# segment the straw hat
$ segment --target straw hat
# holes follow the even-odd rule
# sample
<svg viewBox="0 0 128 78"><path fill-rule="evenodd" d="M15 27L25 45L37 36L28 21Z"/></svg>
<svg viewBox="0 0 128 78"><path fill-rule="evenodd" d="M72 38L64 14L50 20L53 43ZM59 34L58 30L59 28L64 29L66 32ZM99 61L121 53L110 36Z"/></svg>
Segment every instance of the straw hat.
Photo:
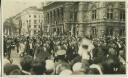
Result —
<svg viewBox="0 0 128 78"><path fill-rule="evenodd" d="M57 56L61 55L65 55L66 53L66 51L64 50L58 50L55 55Z"/></svg>
<svg viewBox="0 0 128 78"><path fill-rule="evenodd" d="M74 72L78 72L81 71L82 65L82 63L80 62L78 62L74 64L72 68Z"/></svg>
<svg viewBox="0 0 128 78"><path fill-rule="evenodd" d="M46 60L46 65L45 66L46 70L53 70L55 68L55 64L53 60Z"/></svg>
<svg viewBox="0 0 128 78"><path fill-rule="evenodd" d="M68 69L66 69L62 71L59 75L71 75L72 73L72 71Z"/></svg>

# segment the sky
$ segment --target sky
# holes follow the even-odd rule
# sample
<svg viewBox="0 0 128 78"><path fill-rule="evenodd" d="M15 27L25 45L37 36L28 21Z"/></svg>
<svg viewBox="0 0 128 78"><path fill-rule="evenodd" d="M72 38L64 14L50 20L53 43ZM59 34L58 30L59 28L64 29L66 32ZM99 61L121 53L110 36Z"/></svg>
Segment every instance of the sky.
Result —
<svg viewBox="0 0 128 78"><path fill-rule="evenodd" d="M19 13L23 11L21 10L23 10L31 6L34 6L41 7L41 2L52 1L76 1L74 0L2 0L2 18L3 22L8 18L12 16L14 16Z"/></svg>
<svg viewBox="0 0 128 78"><path fill-rule="evenodd" d="M23 11L21 10L23 10L31 6L34 6L41 7L41 2L43 2L43 0L3 0L2 5L2 14L3 18L2 16L4 22L6 19L19 13Z"/></svg>

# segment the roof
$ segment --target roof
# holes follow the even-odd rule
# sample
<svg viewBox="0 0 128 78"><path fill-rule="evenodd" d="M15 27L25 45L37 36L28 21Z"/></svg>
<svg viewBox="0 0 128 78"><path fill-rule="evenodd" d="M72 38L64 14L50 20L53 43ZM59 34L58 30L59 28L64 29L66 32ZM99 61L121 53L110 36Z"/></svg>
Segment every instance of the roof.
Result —
<svg viewBox="0 0 128 78"><path fill-rule="evenodd" d="M12 18L16 18L20 17L21 14L26 11L31 10L36 11L43 12L42 9L38 8L34 6L30 6L32 7L29 7L23 10L19 13L12 17Z"/></svg>

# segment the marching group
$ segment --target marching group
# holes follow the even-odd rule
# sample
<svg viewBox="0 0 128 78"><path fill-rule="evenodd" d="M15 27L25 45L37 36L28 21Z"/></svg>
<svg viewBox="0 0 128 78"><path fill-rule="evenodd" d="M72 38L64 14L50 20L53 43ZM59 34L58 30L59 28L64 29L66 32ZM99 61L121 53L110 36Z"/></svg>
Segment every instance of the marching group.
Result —
<svg viewBox="0 0 128 78"><path fill-rule="evenodd" d="M98 75L105 74L125 74L126 72L126 50L125 52L126 47L126 43L124 38L114 37L103 37L97 38L77 37L79 38L73 37L27 37L22 36L18 37L4 37L4 74L7 75L66 75L77 75L96 74L100 74ZM15 58L11 58L12 49L16 49L17 54L20 58L20 63L21 64L17 65L13 63Z"/></svg>

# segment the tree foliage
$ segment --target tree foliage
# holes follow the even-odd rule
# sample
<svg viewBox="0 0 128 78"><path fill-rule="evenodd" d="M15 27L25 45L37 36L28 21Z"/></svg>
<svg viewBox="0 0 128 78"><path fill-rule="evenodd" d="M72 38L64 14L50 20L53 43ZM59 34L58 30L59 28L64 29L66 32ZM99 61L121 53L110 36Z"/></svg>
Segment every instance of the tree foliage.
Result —
<svg viewBox="0 0 128 78"><path fill-rule="evenodd" d="M16 28L16 24L14 22L12 18L7 18L9 19L6 19L3 25L4 30L6 28L10 28L15 29Z"/></svg>

